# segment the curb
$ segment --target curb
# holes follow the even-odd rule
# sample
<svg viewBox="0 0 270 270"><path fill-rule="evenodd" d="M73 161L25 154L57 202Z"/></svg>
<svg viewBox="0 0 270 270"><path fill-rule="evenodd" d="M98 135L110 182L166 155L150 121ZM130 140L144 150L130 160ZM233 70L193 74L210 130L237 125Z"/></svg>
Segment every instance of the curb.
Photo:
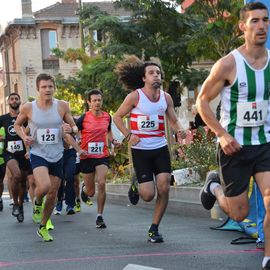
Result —
<svg viewBox="0 0 270 270"><path fill-rule="evenodd" d="M211 211L204 210L202 206L199 197L199 193L202 187L178 187L170 186L170 196L166 212L175 214L179 214L185 216L198 217L211 218L221 220L225 219L225 216L216 204ZM127 196L130 184L114 184L106 183L106 190L107 200L111 202L111 203L125 205L132 207L139 207L147 209L154 209L155 199L151 202L144 202L141 198L136 206L131 205Z"/></svg>

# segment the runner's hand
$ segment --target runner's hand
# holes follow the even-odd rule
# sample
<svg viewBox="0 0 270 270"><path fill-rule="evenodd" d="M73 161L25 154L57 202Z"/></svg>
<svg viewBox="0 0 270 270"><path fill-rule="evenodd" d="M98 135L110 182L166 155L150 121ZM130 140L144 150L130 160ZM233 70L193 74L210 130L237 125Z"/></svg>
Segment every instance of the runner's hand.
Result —
<svg viewBox="0 0 270 270"><path fill-rule="evenodd" d="M28 146L32 145L34 143L34 139L30 136L26 136L23 140L25 145Z"/></svg>
<svg viewBox="0 0 270 270"><path fill-rule="evenodd" d="M241 149L241 145L237 142L235 138L233 138L230 134L226 133L225 133L219 137L220 143L220 145L223 151L226 155L230 156L240 151Z"/></svg>

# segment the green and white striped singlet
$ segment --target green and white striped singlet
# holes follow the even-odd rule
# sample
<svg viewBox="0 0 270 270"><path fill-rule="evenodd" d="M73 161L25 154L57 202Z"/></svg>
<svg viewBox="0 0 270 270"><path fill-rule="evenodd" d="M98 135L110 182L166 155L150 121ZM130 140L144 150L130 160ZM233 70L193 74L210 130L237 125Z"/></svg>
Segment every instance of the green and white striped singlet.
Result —
<svg viewBox="0 0 270 270"><path fill-rule="evenodd" d="M231 52L235 59L236 65L236 74L235 79L232 85L224 87L223 91L221 93L221 116L220 123L227 131L230 134L237 140L240 145L258 145L266 143L270 141L270 116L269 107L270 77L270 51L268 51L268 60L266 64L263 68L258 70L251 67L242 55L237 49ZM239 125L239 114L237 114L237 103L250 102L256 106L255 102L262 102L265 101L268 111L264 124L257 126L243 126ZM247 114L248 117L253 117L252 112ZM256 118L258 115L256 112Z"/></svg>

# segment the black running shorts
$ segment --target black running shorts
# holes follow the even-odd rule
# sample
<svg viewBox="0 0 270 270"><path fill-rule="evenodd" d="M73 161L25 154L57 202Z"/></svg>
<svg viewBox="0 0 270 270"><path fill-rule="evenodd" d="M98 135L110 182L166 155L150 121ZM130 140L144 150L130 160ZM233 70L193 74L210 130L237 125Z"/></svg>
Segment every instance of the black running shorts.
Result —
<svg viewBox="0 0 270 270"><path fill-rule="evenodd" d="M170 156L169 151L167 146L165 146L160 148L151 150L131 149L132 153L133 164L136 174L138 181L138 183L142 183L146 182L153 181L153 175L157 175L160 173L171 173L171 167Z"/></svg>
<svg viewBox="0 0 270 270"><path fill-rule="evenodd" d="M256 173L261 172L270 171L270 143L261 145L243 146L239 152L231 156L225 155L219 144L217 155L220 168L221 172L220 176L224 191L225 196L230 197L236 196L242 194L248 187L251 176L254 176Z"/></svg>
<svg viewBox="0 0 270 270"><path fill-rule="evenodd" d="M95 170L96 166L102 165L106 165L109 169L109 157L105 157L107 158L93 158L81 159L80 162L80 172L86 174L92 173L96 171Z"/></svg>

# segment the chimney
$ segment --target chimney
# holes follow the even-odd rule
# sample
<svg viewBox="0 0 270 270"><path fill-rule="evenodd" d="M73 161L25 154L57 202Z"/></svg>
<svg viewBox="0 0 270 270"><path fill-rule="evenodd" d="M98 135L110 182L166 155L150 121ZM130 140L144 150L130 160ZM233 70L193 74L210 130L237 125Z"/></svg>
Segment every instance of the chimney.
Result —
<svg viewBox="0 0 270 270"><path fill-rule="evenodd" d="M32 4L31 0L21 0L22 10L22 18L31 18L33 17L32 8Z"/></svg>
<svg viewBox="0 0 270 270"><path fill-rule="evenodd" d="M76 4L76 0L62 0L62 3L65 4Z"/></svg>

